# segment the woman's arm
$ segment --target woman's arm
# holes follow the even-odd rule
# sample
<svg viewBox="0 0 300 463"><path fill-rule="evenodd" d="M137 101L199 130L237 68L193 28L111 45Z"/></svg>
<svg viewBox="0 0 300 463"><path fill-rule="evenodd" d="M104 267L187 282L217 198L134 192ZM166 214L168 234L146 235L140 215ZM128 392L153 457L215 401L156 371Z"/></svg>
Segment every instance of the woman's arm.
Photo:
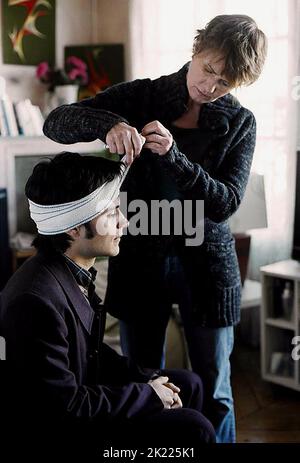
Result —
<svg viewBox="0 0 300 463"><path fill-rule="evenodd" d="M141 122L142 114L146 112L149 104L151 89L151 79L144 79L118 84L113 86L91 98L86 99L74 104L61 106L53 110L46 119L43 130L45 135L56 142L69 144L79 142L90 142L99 139L105 142L106 136L110 129L120 122L124 122L134 127Z"/></svg>

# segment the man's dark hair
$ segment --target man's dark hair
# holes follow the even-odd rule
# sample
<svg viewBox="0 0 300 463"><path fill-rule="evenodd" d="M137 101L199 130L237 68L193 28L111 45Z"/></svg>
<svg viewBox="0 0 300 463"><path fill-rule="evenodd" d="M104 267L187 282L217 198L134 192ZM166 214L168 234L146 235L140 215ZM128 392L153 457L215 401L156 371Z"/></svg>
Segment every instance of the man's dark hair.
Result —
<svg viewBox="0 0 300 463"><path fill-rule="evenodd" d="M32 173L27 182L25 188L25 193L28 199L39 204L44 205L66 203L80 199L88 195L103 184L108 181L112 180L121 173L122 163L97 156L87 155L81 155L78 153L64 152L57 155L53 158L44 159L35 166ZM68 234L62 233L55 235L42 235L38 233L32 244L39 250L50 252L65 252L70 246L72 239ZM93 235L89 222L84 225L87 231L86 237L91 239Z"/></svg>

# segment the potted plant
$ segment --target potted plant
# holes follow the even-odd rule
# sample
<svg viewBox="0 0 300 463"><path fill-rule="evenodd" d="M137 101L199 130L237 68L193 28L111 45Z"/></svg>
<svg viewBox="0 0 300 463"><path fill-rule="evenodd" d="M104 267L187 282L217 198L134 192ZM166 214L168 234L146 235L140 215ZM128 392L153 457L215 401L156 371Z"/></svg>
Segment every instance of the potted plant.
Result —
<svg viewBox="0 0 300 463"><path fill-rule="evenodd" d="M79 85L87 85L88 79L87 66L82 60L74 56L67 57L66 65L66 69L60 69L51 67L48 62L44 61L37 66L36 75L39 80L48 87L47 102L44 112L48 112L58 106L65 104L69 104L77 101Z"/></svg>

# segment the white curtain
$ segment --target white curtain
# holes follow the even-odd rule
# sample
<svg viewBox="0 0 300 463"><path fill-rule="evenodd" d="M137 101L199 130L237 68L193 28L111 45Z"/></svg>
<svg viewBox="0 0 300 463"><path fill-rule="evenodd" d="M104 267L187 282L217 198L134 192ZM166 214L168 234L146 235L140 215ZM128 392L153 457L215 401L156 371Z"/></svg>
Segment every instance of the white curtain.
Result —
<svg viewBox="0 0 300 463"><path fill-rule="evenodd" d="M259 267L268 263L289 258L292 244L297 128L297 103L292 97L292 79L299 73L299 44L300 0L269 0L264 2L260 0L243 1L237 0L164 0L130 0L130 9L131 78L156 77L176 71L191 58L192 42L198 28L202 28L210 19L219 14L246 14L254 18L261 29L266 33L269 43L268 58L262 75L256 83L249 87L237 91L236 95L242 104L253 111L257 119L258 135L253 165L253 169L265 175L266 194L268 218L268 229L251 231L252 239L249 272L250 278L259 279Z"/></svg>

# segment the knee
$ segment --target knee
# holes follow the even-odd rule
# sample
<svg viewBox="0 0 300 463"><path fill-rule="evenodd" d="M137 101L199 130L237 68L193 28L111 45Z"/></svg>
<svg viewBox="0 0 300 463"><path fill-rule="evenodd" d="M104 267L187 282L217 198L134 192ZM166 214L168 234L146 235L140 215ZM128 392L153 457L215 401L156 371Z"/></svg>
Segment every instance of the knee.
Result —
<svg viewBox="0 0 300 463"><path fill-rule="evenodd" d="M200 377L197 373L187 370L186 371L186 377L190 384L192 384L201 388L203 387L202 381Z"/></svg>
<svg viewBox="0 0 300 463"><path fill-rule="evenodd" d="M196 387L202 389L203 387L202 381L199 375L198 374L191 371L189 370L181 369L179 370L165 370L165 374L170 375L171 379L173 376L175 381L178 381L186 386L190 386L192 389Z"/></svg>
<svg viewBox="0 0 300 463"><path fill-rule="evenodd" d="M187 383L190 387L192 395L193 394L196 394L195 393L201 396L203 395L203 383L199 375L198 374L191 371L186 371L185 373L185 377L186 385Z"/></svg>
<svg viewBox="0 0 300 463"><path fill-rule="evenodd" d="M184 426L186 434L188 438L191 443L199 443L197 442L206 443L212 443L216 442L216 437L214 428L210 421L201 413L194 410L188 410L187 417L186 415Z"/></svg>
<svg viewBox="0 0 300 463"><path fill-rule="evenodd" d="M216 441L216 437L215 430L211 422L203 415L201 415L201 424L199 421L198 425L199 426L195 428L198 429L200 441L206 443L215 443Z"/></svg>

